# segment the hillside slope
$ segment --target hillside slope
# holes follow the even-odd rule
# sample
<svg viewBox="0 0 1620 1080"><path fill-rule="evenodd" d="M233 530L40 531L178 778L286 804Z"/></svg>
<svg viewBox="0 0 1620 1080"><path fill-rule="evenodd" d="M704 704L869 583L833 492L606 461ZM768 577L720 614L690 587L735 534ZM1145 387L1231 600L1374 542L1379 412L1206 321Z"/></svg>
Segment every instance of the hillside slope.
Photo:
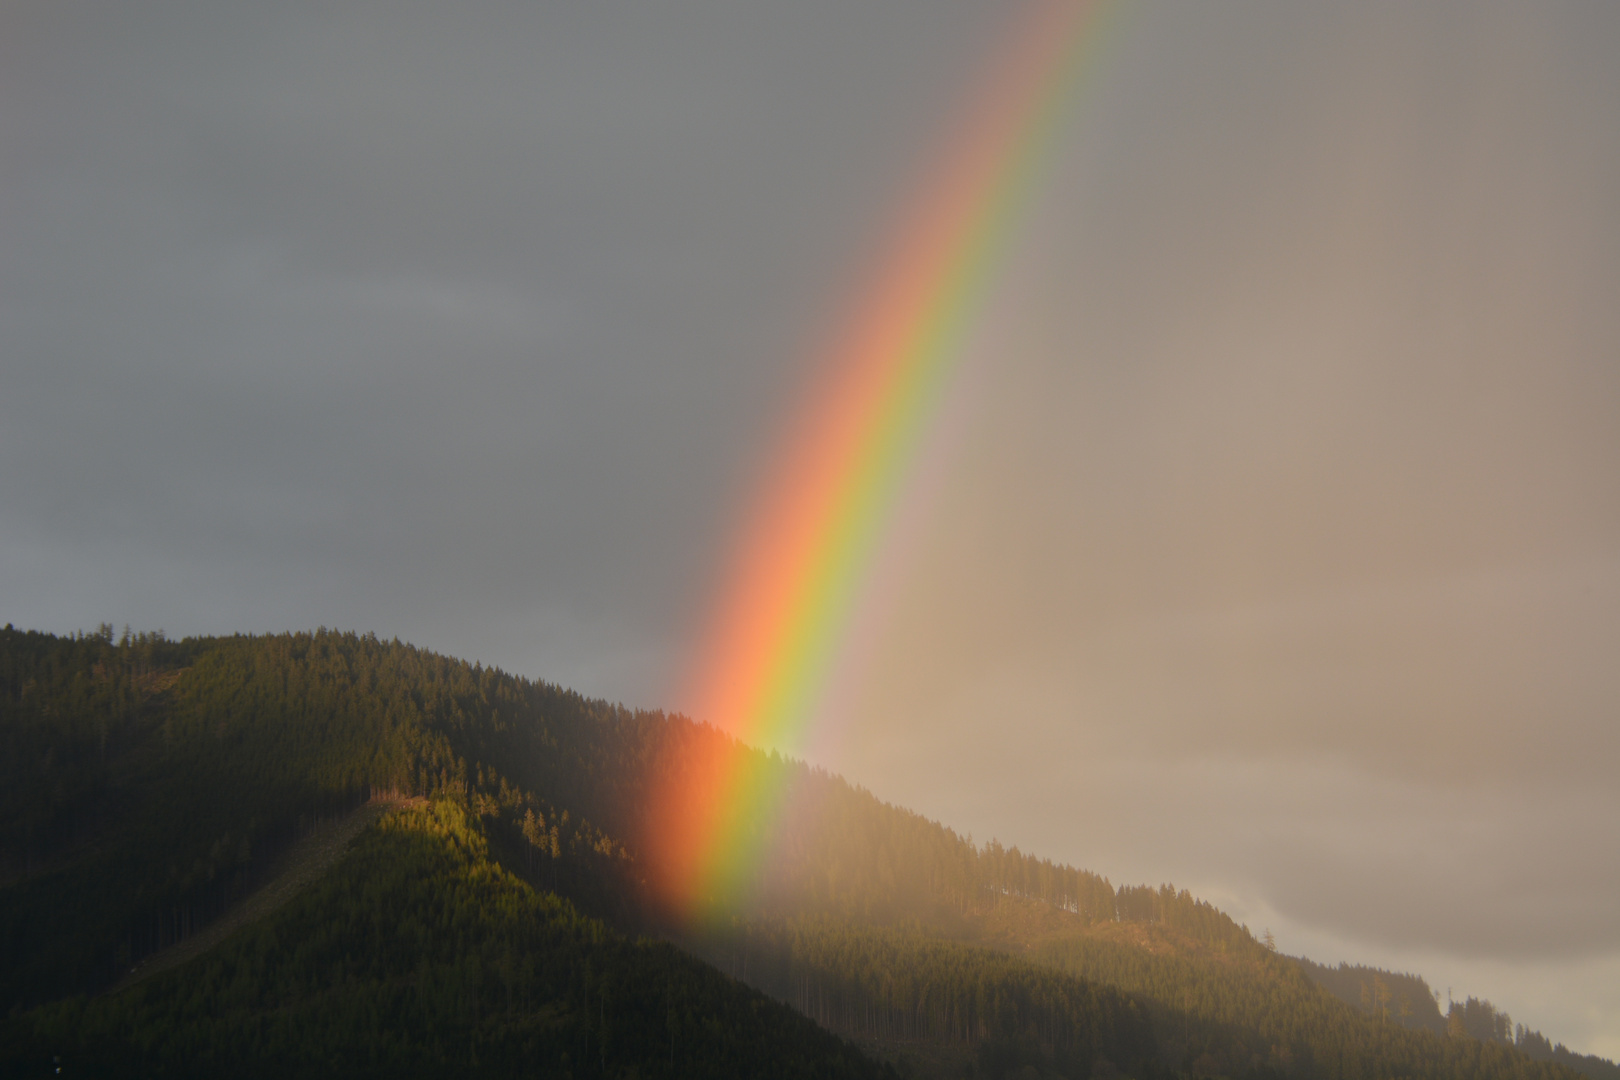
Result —
<svg viewBox="0 0 1620 1080"><path fill-rule="evenodd" d="M370 829L342 862L279 913L247 928L198 960L112 996L61 1001L7 1025L0 1048L8 1073L100 1075L418 1077L548 1075L711 1077L761 1076L878 1078L886 1071L791 1010L739 985L667 945L626 940L553 895L539 893L491 862L479 822L454 802L438 801L429 807L401 810Z"/></svg>
<svg viewBox="0 0 1620 1080"><path fill-rule="evenodd" d="M1211 906L1175 889L1126 886L992 842L983 846L816 769L751 750L684 718L628 709L374 637L332 633L167 641L157 634L114 639L109 629L70 638L0 630L0 1005L28 1012L13 1031L61 1031L64 998L107 989L145 956L194 935L255 890L314 818L346 812L384 789L431 800L481 839L477 861L522 896L548 897L617 934L670 938L823 1024L924 1075L1089 1075L1440 1076L1570 1078L1571 1072L1498 1042L1407 1030L1341 1002ZM663 907L652 885L671 871L645 815L653 785L704 772L715 754L728 755L794 808L736 894L713 898L696 924ZM263 1017L335 994L334 1017L410 977L402 960L351 983L379 931L353 919L332 949L345 960L301 968L294 948L254 977L303 987ZM142 1029L161 1042L168 1027L218 1031L229 997L219 981L211 997L149 1014ZM465 947L485 936L520 955L528 946L481 916ZM403 1005L368 1029L415 1039ZM145 1002L167 976L106 999ZM204 971L234 946L229 943L184 970ZM301 932L318 936L322 918L306 912ZM232 994L246 994L253 979L231 974ZM660 1021L630 1008L630 1026ZM83 1017L123 1015L97 1003Z"/></svg>
<svg viewBox="0 0 1620 1080"><path fill-rule="evenodd" d="M216 947L239 930L269 916L319 880L347 855L352 842L390 811L422 802L385 793L371 797L365 804L322 823L292 845L282 858L274 876L188 937L143 959L113 987L113 993L183 964Z"/></svg>

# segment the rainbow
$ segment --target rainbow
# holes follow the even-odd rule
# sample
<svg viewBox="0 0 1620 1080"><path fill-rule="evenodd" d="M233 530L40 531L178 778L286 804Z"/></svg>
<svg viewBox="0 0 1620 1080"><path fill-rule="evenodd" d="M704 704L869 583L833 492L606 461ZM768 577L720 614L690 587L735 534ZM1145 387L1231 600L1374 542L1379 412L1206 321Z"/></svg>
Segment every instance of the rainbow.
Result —
<svg viewBox="0 0 1620 1080"><path fill-rule="evenodd" d="M669 770L651 803L649 837L664 868L658 880L669 900L686 913L737 898L758 860L780 802L776 786L741 744L797 750L831 673L920 443L950 384L981 300L1054 142L1102 23L1097 4L1083 0L1038 0L1000 55L925 189L920 193L850 324L827 353L826 376L790 431L781 460L744 531L688 697L695 715L737 740Z"/></svg>

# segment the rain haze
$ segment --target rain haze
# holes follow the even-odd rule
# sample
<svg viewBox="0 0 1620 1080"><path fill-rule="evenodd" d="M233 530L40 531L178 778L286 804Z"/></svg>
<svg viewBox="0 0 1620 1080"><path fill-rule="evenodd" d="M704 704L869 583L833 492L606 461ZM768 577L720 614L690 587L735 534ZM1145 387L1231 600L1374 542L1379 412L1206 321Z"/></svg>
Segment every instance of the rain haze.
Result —
<svg viewBox="0 0 1620 1080"><path fill-rule="evenodd" d="M1375 962L1483 998L1580 1052L1620 1054L1620 185L1620 6L1128 4L1115 7L978 310L948 407L936 418L865 615L807 752L887 800L1123 882L1175 881L1314 960ZM370 631L634 705L680 708L696 637L787 422L944 141L1014 13L1006 4L931 0L820 3L92 4L0 3L0 623L63 632L109 623L184 635L336 628Z"/></svg>

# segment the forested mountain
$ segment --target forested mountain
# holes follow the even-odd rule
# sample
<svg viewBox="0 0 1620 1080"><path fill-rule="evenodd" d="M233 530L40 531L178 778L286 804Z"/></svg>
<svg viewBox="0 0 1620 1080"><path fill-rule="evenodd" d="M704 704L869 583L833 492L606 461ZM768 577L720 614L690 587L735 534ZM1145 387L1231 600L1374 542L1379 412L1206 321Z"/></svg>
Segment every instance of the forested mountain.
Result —
<svg viewBox="0 0 1620 1080"><path fill-rule="evenodd" d="M1597 1080L1620 1080L1620 1066L1596 1056L1575 1054L1560 1043L1554 1044L1539 1032L1514 1024L1508 1014L1495 1008L1489 1001L1475 998L1449 1002L1445 1016L1439 1012L1439 995L1419 976L1346 963L1331 969L1302 958L1297 961L1309 977L1342 1000L1383 1022L1395 1021L1406 1026L1469 1039L1515 1047L1536 1061L1556 1061Z"/></svg>
<svg viewBox="0 0 1620 1080"><path fill-rule="evenodd" d="M56 637L7 629L0 636L0 993L8 1014L0 1054L8 1069L43 1068L54 1055L111 1071L545 1075L877 1075L880 1067L834 1035L918 1075L1030 1076L1569 1077L1573 1056L1530 1041L1405 1028L1399 1006L1347 1004L1209 905L1170 887L1125 886L994 843L981 845L818 770L739 746L712 729L655 711L635 711L374 637L332 633L168 641L160 635ZM693 925L664 910L652 885L671 870L645 815L652 785L728 753L794 807L745 889ZM286 849L319 817L343 814L380 791L426 800L366 832L340 864L290 905L177 970L107 994L145 956L189 935L273 876Z"/></svg>
<svg viewBox="0 0 1620 1080"><path fill-rule="evenodd" d="M1298 962L1312 980L1340 999L1383 1021L1394 1021L1405 1026L1441 1033L1447 1032L1447 1021L1438 1008L1438 996L1420 976L1343 963L1333 969L1301 957Z"/></svg>
<svg viewBox="0 0 1620 1080"><path fill-rule="evenodd" d="M1521 1052L1538 1061L1552 1061L1570 1068L1596 1080L1620 1080L1620 1065L1595 1055L1583 1055L1571 1051L1561 1043L1553 1043L1539 1032L1526 1029L1521 1025L1514 1025L1514 1044Z"/></svg>

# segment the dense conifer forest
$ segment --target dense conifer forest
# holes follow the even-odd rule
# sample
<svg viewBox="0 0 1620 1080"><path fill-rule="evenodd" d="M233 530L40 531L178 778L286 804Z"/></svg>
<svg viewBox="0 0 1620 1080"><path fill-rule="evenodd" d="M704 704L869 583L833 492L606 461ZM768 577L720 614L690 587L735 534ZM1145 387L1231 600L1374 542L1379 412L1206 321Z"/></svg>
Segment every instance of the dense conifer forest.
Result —
<svg viewBox="0 0 1620 1080"><path fill-rule="evenodd" d="M70 1073L103 1075L288 1076L513 1076L538 1071L577 1075L879 1077L885 1070L781 1004L747 989L666 944L627 940L554 894L537 891L494 863L476 819L454 801L436 801L426 808L397 812L367 834L345 862L280 915L250 928L189 966L109 996L68 998L34 1012L11 1049L18 1064L63 1064Z"/></svg>
<svg viewBox="0 0 1620 1080"><path fill-rule="evenodd" d="M1309 977L1346 1002L1383 1022L1396 1021L1406 1026L1478 1041L1513 1046L1537 1061L1556 1061L1597 1080L1620 1080L1620 1066L1596 1056L1575 1054L1561 1043L1555 1044L1538 1032L1513 1023L1510 1016L1487 1001L1470 996L1463 1001L1449 1001L1444 1016L1439 1010L1439 996L1420 976L1343 963L1332 969L1301 958L1299 962Z"/></svg>
<svg viewBox="0 0 1620 1080"><path fill-rule="evenodd" d="M48 635L5 628L0 643L0 1067L23 1076L67 1065L105 1075L880 1076L1142 1076L1573 1078L1575 1071L1612 1080L1614 1065L1572 1054L1471 998L1442 1019L1421 979L1359 969L1329 969L1277 955L1216 909L1173 887L1127 886L993 842L982 845L819 770L747 749L685 718L625 708L371 636L329 633L168 641L162 634ZM698 928L669 917L647 885L669 870L641 815L652 783L716 750L739 756L796 809L737 900L718 902ZM141 979L143 961L193 935L278 874L298 838L382 794L412 801L362 833L339 863L284 906L171 971Z"/></svg>
<svg viewBox="0 0 1620 1080"><path fill-rule="evenodd" d="M1395 1021L1405 1026L1441 1033L1447 1032L1446 1018L1440 1013L1438 996L1421 976L1342 963L1334 969L1303 958L1298 962L1311 979L1342 1000L1383 1021Z"/></svg>

